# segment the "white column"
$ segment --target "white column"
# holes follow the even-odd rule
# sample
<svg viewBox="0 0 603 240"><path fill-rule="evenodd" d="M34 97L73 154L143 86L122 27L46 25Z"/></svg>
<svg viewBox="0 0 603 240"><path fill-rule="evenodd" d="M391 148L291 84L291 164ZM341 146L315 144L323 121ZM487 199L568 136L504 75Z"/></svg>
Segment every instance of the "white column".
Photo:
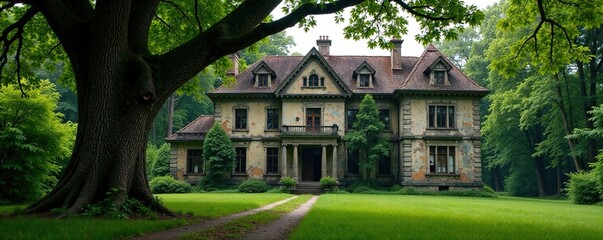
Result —
<svg viewBox="0 0 603 240"><path fill-rule="evenodd" d="M298 172L298 145L296 144L292 146L294 146L293 159L293 177L299 179Z"/></svg>
<svg viewBox="0 0 603 240"><path fill-rule="evenodd" d="M287 177L287 145L282 145L282 154L281 161L282 159L281 166L281 177Z"/></svg>
<svg viewBox="0 0 603 240"><path fill-rule="evenodd" d="M327 176L327 163L326 154L327 156L326 149L326 145L322 145L322 155L321 170L322 170L321 174L321 178Z"/></svg>
<svg viewBox="0 0 603 240"><path fill-rule="evenodd" d="M338 173L337 162L338 161L337 156L337 145L333 145L333 153L332 158L333 164L332 177L336 179L338 178L337 173Z"/></svg>

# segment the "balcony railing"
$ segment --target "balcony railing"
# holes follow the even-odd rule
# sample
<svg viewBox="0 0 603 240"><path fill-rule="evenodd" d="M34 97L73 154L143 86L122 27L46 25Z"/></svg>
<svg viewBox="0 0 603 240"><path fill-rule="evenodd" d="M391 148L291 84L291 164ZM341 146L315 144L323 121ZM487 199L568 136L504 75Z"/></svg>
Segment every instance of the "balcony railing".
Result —
<svg viewBox="0 0 603 240"><path fill-rule="evenodd" d="M284 135L337 135L338 133L338 126L335 124L331 126L299 126L283 125L281 129L281 134Z"/></svg>

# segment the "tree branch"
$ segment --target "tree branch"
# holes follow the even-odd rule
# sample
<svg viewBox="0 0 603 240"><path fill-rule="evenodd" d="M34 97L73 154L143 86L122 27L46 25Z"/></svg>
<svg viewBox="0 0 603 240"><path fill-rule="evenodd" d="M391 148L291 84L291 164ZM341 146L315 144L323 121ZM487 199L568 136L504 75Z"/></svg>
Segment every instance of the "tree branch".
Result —
<svg viewBox="0 0 603 240"><path fill-rule="evenodd" d="M401 0L391 0L401 6L404 9L410 13L416 16L431 20L445 21L448 20L454 20L459 18L459 16L443 16L445 15L433 16L416 10L419 9L429 9L432 7L423 5L413 6L408 5L407 3ZM471 14L466 14L468 15L462 15L464 16L468 16Z"/></svg>
<svg viewBox="0 0 603 240"><path fill-rule="evenodd" d="M0 80L2 79L1 75L2 71L1 70L5 67L8 62L8 57L10 53L10 49L11 45L17 41L17 47L15 56L16 66L17 80L23 96L26 96L22 88L20 71L21 71L20 59L21 51L23 44L23 33L25 25L40 11L37 8L32 6L14 23L5 28L0 36L0 42L2 42L2 52L0 56ZM9 35L14 31L16 31L12 37Z"/></svg>
<svg viewBox="0 0 603 240"><path fill-rule="evenodd" d="M150 54L148 39L149 32L152 20L155 15L156 10L160 0L133 0L131 6L128 27L128 44L135 52L146 55Z"/></svg>

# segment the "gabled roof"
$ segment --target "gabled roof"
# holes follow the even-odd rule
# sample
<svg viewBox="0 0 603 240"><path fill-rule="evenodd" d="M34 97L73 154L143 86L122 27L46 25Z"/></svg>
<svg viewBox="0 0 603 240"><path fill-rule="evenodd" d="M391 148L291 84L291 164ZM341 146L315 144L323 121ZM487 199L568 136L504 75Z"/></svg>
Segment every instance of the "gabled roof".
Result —
<svg viewBox="0 0 603 240"><path fill-rule="evenodd" d="M371 75L374 75L376 71L365 61L353 72L353 77L357 77L356 76L361 70L365 68L368 69Z"/></svg>
<svg viewBox="0 0 603 240"><path fill-rule="evenodd" d="M167 138L166 137L166 142L184 141L199 140L203 140L207 132L210 130L214 123L214 115L202 115L178 131Z"/></svg>
<svg viewBox="0 0 603 240"><path fill-rule="evenodd" d="M252 73L257 74L258 72L259 74L261 69L266 69L266 70L273 78L276 77L275 71L271 69L264 61L260 61L260 63L255 66L252 71Z"/></svg>
<svg viewBox="0 0 603 240"><path fill-rule="evenodd" d="M341 79L337 73L320 53L316 48L312 48L289 74L284 80L278 87L275 92L276 96L281 96L286 95L285 91L291 84L299 75L312 59L316 59L324 69L326 74L327 74L333 79L337 86L343 94L343 95L347 97L352 95L352 91L348 87Z"/></svg>
<svg viewBox="0 0 603 240"><path fill-rule="evenodd" d="M443 56L439 56L432 64L423 71L425 73L429 73L429 72L434 70L438 64L443 64L446 69L446 71L450 71L453 67L453 65L446 60Z"/></svg>
<svg viewBox="0 0 603 240"><path fill-rule="evenodd" d="M398 88L396 92L404 94L405 93L424 93L447 94L465 94L486 95L490 90L480 86L451 64L449 60L434 46L431 43L425 50L419 58L414 67L406 78ZM448 80L451 85L430 85L430 76L424 71L440 61L452 67L448 72Z"/></svg>
<svg viewBox="0 0 603 240"><path fill-rule="evenodd" d="M488 93L488 89L482 87L470 79L450 62L437 48L430 43L420 57L408 56L402 56L402 70L396 69L392 70L390 56L337 56L331 55L327 57L322 56L314 47L304 56L266 56L262 60L250 65L247 69L236 76L236 83L232 88L222 86L208 93L211 98L274 98L282 95L289 81L293 81L307 63L311 60L316 60L325 68L325 72L331 76L348 97L350 93L357 94L393 94L394 92L404 94L409 93L432 94L466 94L483 96ZM440 86L430 85L429 71L423 72L439 63L449 66L448 79L450 85ZM270 68L274 72L271 87L260 88L254 87L255 81L253 71L262 67ZM357 86L354 72L364 66L369 66L374 71L372 88L363 88Z"/></svg>

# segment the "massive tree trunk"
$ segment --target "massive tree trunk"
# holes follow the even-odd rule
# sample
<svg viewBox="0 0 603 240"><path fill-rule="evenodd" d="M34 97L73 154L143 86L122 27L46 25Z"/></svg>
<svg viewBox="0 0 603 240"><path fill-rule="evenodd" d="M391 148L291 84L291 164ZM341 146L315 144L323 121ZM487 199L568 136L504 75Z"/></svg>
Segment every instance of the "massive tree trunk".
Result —
<svg viewBox="0 0 603 240"><path fill-rule="evenodd" d="M26 209L27 213L39 213L55 208L68 208L70 213L79 212L84 206L107 199L116 206L121 206L126 198L134 198L163 213L171 213L154 199L147 184L145 168L145 151L148 134L155 116L169 96L196 74L223 56L244 48L266 37L292 26L308 15L332 13L363 1L351 0L321 5L306 4L280 20L269 23L260 24L280 2L276 0L246 0L216 24L200 33L189 41L161 55L153 55L149 49L148 37L152 19L155 15L160 0L111 0L95 1L95 7L87 0L47 0L31 2L32 7L27 11L33 13L41 12L56 35L69 58L74 72L78 98L79 122L74 151L64 174L58 184L49 194Z"/></svg>

